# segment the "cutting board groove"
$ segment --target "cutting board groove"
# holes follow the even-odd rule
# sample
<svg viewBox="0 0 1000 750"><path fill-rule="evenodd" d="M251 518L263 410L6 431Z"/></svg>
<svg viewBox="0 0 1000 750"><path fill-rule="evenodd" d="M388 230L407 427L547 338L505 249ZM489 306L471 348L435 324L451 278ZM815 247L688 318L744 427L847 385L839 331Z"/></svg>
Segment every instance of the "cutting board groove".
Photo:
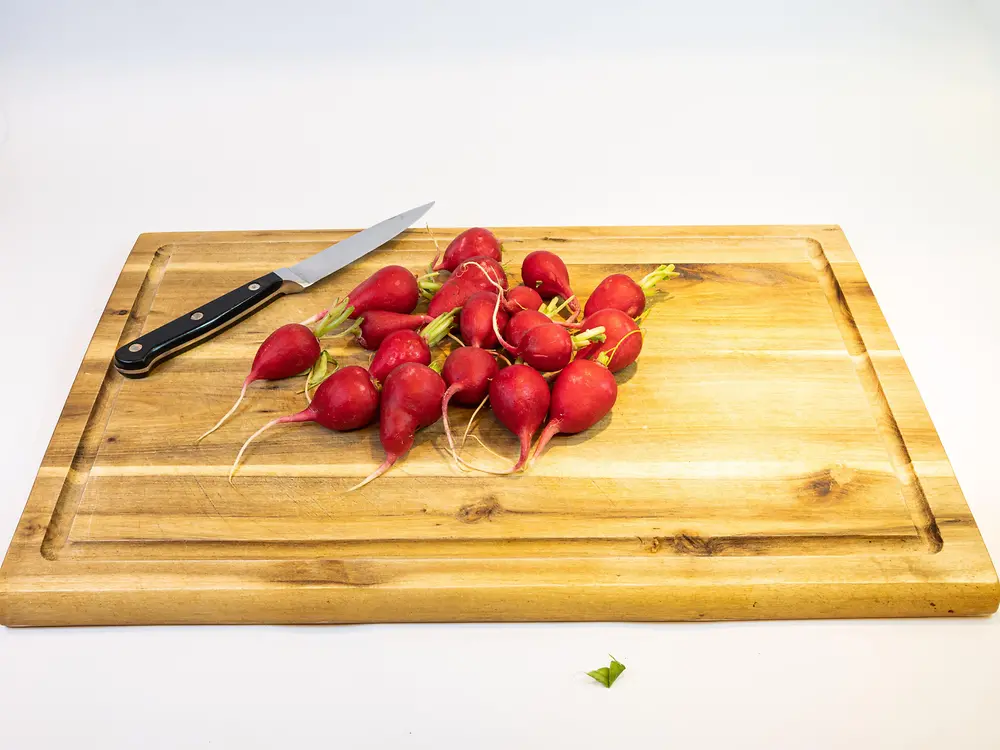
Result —
<svg viewBox="0 0 1000 750"><path fill-rule="evenodd" d="M609 273L643 274L662 262L675 262L682 274L655 296L641 361L619 374L620 398L611 415L582 435L560 437L528 474L501 478L460 471L449 462L439 425L421 432L409 457L388 475L357 493L342 492L381 460L374 428L341 436L312 425L280 428L254 446L233 485L226 480L237 446L259 424L302 405L295 382L256 385L233 422L197 447L193 439L230 405L257 345L275 325L305 317L389 261L422 269L433 255L433 241L415 230L306 293L283 299L238 326L167 363L148 379L128 382L109 365L118 345L269 269L294 262L350 232L227 232L142 235L129 255L76 378L0 573L0 622L9 625L149 623L735 619L818 617L971 615L995 612L1000 596L996 573L929 417L857 261L838 226L766 227L597 227L500 229L513 276L528 251L548 247L565 257L576 289L584 292ZM487 414L472 433L504 457L515 455L515 440ZM365 364L367 353L336 339L330 345L342 364ZM470 441L472 460L499 467L501 462ZM451 419L463 430L469 411L455 408ZM445 242L459 230L435 230Z"/></svg>
<svg viewBox="0 0 1000 750"><path fill-rule="evenodd" d="M818 280L826 295L859 379L870 403L878 429L902 487L902 492L913 519L914 525L929 552L935 553L941 550L942 539L934 517L915 471L895 418L888 403L866 347L839 282L820 244L814 241L809 245L809 254L817 273Z"/></svg>

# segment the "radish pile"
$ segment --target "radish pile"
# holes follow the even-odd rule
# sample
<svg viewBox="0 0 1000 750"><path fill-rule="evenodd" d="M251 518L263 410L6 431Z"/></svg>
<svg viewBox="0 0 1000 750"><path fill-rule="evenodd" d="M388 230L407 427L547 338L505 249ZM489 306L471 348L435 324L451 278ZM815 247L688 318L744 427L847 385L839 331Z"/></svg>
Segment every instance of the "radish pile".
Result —
<svg viewBox="0 0 1000 750"><path fill-rule="evenodd" d="M280 326L261 343L234 405L198 442L219 429L239 408L250 385L259 380L278 380L304 374L307 405L302 411L273 419L254 432L240 448L230 473L231 481L251 442L276 425L312 421L334 431L358 430L377 422L385 460L351 490L364 486L386 472L411 449L418 431L442 420L450 454L459 465L493 474L508 474L528 469L557 435L582 433L602 420L613 409L619 389L614 374L633 363L642 351L643 335L640 324L647 313L647 297L659 282L677 276L672 265L662 265L637 281L622 273L603 279L583 305L572 289L568 267L557 254L539 249L526 255L520 268L523 283L511 286L502 263L503 246L489 229L473 228L461 233L418 275L396 264L379 270L330 307L302 322ZM449 419L449 405L481 408L487 403L498 421L517 438L520 448L509 469L498 471L475 466L463 458ZM321 345L325 337L345 337L372 353L367 367L339 365ZM416 310L426 300L426 310Z"/></svg>

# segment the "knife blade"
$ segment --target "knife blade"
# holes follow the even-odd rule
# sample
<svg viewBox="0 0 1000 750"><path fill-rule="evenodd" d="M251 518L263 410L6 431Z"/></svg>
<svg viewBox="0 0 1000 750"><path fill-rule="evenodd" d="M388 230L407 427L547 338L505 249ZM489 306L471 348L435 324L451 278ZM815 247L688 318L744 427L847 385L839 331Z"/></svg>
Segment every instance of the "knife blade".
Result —
<svg viewBox="0 0 1000 750"><path fill-rule="evenodd" d="M383 221L328 247L290 267L277 269L261 277L252 280L206 304L147 333L119 348L114 355L114 366L121 374L131 378L145 377L159 363L203 341L262 308L282 295L299 292L366 255L396 237L418 220L434 205L433 201Z"/></svg>

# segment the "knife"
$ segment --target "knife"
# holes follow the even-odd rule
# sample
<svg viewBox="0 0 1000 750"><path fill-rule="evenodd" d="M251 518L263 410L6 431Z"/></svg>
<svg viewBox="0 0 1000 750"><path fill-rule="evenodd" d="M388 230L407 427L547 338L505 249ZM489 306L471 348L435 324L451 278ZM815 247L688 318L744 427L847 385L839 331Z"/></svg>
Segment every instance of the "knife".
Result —
<svg viewBox="0 0 1000 750"><path fill-rule="evenodd" d="M259 310L281 295L299 292L369 253L396 237L424 215L435 203L431 202L393 217L351 236L290 267L278 269L251 281L146 334L119 348L114 355L114 366L121 374L131 378L145 377L159 363L195 345Z"/></svg>

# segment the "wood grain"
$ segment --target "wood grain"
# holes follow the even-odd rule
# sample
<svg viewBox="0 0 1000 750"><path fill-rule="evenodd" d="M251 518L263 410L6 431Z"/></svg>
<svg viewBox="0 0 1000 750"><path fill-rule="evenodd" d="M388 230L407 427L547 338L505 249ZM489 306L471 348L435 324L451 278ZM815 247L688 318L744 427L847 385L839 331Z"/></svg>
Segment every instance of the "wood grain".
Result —
<svg viewBox="0 0 1000 750"><path fill-rule="evenodd" d="M275 415L302 408L298 382L257 384L233 422L196 447L193 440L231 404L258 343L277 325L306 317L388 261L419 269L434 255L427 233L415 230L304 294L285 298L216 338L166 363L146 380L126 381L108 365L118 345L267 270L294 262L351 232L225 232L142 235L131 252L77 375L0 573L0 622L10 626L68 624L536 620L630 620L975 615L996 611L1000 594L997 576L937 435L864 275L838 226L641 227L501 228L512 276L529 251L545 247L560 252L581 295L613 271L640 275L667 261L682 271L653 301L644 350L638 364L618 374L621 394L612 415L582 435L558 438L530 473L500 478L459 471L447 458L439 425L423 431L403 464L361 492L342 493L381 461L375 428L343 436L312 425L280 427L254 445L234 484L226 482L229 465L245 436ZM487 413L472 432L502 456L514 457L515 440ZM330 348L343 364L365 364L368 354L334 339ZM504 462L470 442L471 460L499 468ZM451 419L463 428L470 412L455 408ZM459 230L434 230L445 242Z"/></svg>

